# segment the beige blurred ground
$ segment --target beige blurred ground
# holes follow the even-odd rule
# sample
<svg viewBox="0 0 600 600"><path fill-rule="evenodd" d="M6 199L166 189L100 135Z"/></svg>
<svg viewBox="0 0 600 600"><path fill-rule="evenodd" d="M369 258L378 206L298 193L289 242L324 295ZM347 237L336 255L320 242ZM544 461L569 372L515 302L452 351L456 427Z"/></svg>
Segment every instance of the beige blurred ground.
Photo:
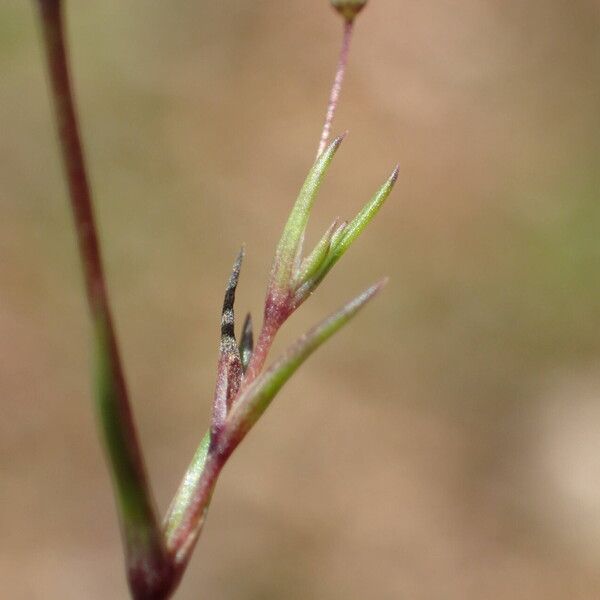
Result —
<svg viewBox="0 0 600 600"><path fill-rule="evenodd" d="M223 473L202 539L177 597L183 599L586 600L600 597L600 9L597 0L464 0L460 2L373 0L359 23L336 129L351 131L322 191L311 226L312 240L335 214L350 216L400 161L402 172L397 189L380 217L283 333L279 346L384 273L393 277L385 294L305 366L283 392ZM161 2L102 2L69 2L69 22L77 87L117 320L138 421L160 507L163 511L207 423L216 355L220 300L231 262L242 240L248 251L237 306L259 313L272 252L286 214L315 152L337 49L340 25L323 1L240 0ZM31 1L2 0L0 14L0 578L3 598L101 599L126 597L118 536L107 475L95 433L88 379L87 320Z"/></svg>

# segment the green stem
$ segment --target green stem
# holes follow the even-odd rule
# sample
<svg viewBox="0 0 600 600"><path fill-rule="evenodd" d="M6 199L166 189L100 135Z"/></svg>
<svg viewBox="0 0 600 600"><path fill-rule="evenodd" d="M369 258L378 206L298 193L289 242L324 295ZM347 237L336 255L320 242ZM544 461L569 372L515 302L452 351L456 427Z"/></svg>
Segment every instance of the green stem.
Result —
<svg viewBox="0 0 600 600"><path fill-rule="evenodd" d="M305 360L330 337L356 315L361 308L380 291L385 284L385 280L373 286L323 321L304 335L278 360L266 371L260 375L240 394L228 415L216 444L210 444L210 433L206 434L175 496L165 523L165 529L168 549L173 559L178 578L185 569L202 529L218 477L231 454L264 412L276 394Z"/></svg>
<svg viewBox="0 0 600 600"><path fill-rule="evenodd" d="M61 0L38 0L47 65L64 166L85 282L85 287L93 324L97 356L97 404L100 426L106 447L116 495L128 569L129 582L134 598L165 598L170 585L172 569L167 557L134 424L113 325L93 210L91 196L69 75L62 14Z"/></svg>

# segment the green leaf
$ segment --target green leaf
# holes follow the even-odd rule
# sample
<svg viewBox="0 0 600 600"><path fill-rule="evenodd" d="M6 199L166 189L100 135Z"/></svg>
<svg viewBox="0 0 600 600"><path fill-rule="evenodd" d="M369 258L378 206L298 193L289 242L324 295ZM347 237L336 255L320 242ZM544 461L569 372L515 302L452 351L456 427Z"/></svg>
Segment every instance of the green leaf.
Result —
<svg viewBox="0 0 600 600"><path fill-rule="evenodd" d="M341 227L334 233L327 256L321 263L316 272L301 285L295 293L294 304L296 308L314 291L331 269L343 255L371 221L389 196L396 182L399 170L398 165L386 182L350 223L343 228Z"/></svg>
<svg viewBox="0 0 600 600"><path fill-rule="evenodd" d="M390 194L397 180L399 171L399 167L397 165L393 172L386 182L375 195L370 202L366 204L356 217L352 220L346 228L342 237L332 249L331 254L335 261L341 257L374 217Z"/></svg>
<svg viewBox="0 0 600 600"><path fill-rule="evenodd" d="M311 169L302 187L286 224L277 248L271 278L272 284L281 289L288 289L292 279L295 259L300 254L302 240L314 200L327 170L336 152L345 136L343 135L336 138L319 157Z"/></svg>
<svg viewBox="0 0 600 600"><path fill-rule="evenodd" d="M314 275L326 257L330 249L333 236L340 228L341 219L338 216L326 231L309 256L303 260L297 273L294 278L294 288L298 287L305 281Z"/></svg>
<svg viewBox="0 0 600 600"><path fill-rule="evenodd" d="M237 399L227 419L219 446L226 449L227 454L231 453L264 412L276 394L298 368L311 354L344 325L370 300L378 293L387 282L387 278L374 285L298 339L270 368L257 378L253 384Z"/></svg>
<svg viewBox="0 0 600 600"><path fill-rule="evenodd" d="M345 231L348 224L347 221L342 221L334 232L332 236L331 241L330 248L332 248L336 246L341 237Z"/></svg>
<svg viewBox="0 0 600 600"><path fill-rule="evenodd" d="M206 464L210 445L210 432L207 432L202 439L198 448L172 501L166 516L164 526L166 544L168 549L172 549L173 540L185 518L187 511L193 503L196 491Z"/></svg>

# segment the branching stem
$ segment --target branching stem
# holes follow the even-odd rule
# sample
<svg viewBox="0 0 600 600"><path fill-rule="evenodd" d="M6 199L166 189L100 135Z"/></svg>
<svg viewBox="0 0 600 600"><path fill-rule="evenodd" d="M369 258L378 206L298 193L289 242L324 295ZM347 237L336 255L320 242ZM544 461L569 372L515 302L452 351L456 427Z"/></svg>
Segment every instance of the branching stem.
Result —
<svg viewBox="0 0 600 600"><path fill-rule="evenodd" d="M297 263L311 206L327 167L344 137L339 137L327 146L344 78L352 35L354 17L367 2L357 0L349 5L332 3L345 18L341 49L319 145L317 157L291 214L278 247L266 300L263 325L253 351L251 324L246 324L240 350L234 336L233 302L242 253L238 257L227 289L222 316L221 357L212 428L204 437L172 502L163 526L159 525L130 406L111 313L86 168L70 81L62 18L62 0L36 0L40 13L48 71L62 153L97 352L97 404L100 428L107 451L116 497L127 562L129 584L133 597L139 600L163 600L173 593L187 565L202 528L218 476L230 455L267 408L275 395L301 364L323 343L353 317L362 306L378 293L385 282L373 286L301 337L268 369L263 369L277 331L299 305L296 286ZM326 266L328 271L371 219L391 190L397 174L396 170L384 187L351 223ZM326 274L310 272L322 264L315 257L303 277ZM321 259L326 260L333 231ZM321 280L315 278L308 295Z"/></svg>

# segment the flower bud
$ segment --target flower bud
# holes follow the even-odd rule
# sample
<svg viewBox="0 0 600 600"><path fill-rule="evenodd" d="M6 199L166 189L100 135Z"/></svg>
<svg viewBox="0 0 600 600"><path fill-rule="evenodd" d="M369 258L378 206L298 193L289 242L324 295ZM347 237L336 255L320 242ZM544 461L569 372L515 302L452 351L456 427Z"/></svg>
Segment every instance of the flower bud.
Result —
<svg viewBox="0 0 600 600"><path fill-rule="evenodd" d="M351 22L365 6L368 0L329 0L334 9L338 11L347 21Z"/></svg>

